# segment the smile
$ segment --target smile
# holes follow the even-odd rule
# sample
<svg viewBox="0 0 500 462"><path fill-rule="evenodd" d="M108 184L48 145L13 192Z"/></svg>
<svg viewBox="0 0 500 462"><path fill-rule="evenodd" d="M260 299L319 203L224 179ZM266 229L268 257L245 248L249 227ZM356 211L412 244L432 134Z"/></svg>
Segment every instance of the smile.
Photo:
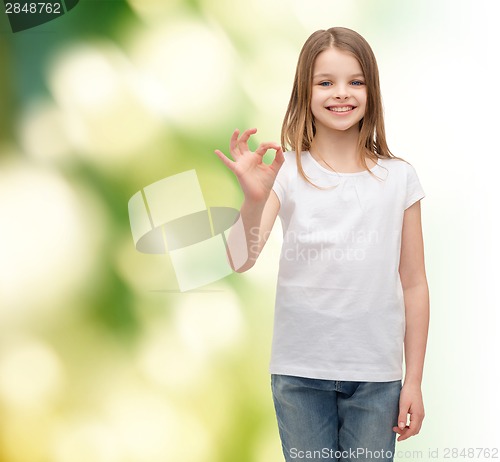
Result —
<svg viewBox="0 0 500 462"><path fill-rule="evenodd" d="M350 112L356 108L352 106L345 106L343 107L327 107L328 110L332 112L341 113L345 113Z"/></svg>

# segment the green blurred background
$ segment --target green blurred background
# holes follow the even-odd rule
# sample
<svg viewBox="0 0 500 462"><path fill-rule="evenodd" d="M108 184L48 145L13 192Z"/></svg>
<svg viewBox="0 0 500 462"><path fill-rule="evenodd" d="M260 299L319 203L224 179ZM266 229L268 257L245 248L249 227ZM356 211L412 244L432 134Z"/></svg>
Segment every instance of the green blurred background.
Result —
<svg viewBox="0 0 500 462"><path fill-rule="evenodd" d="M119 1L81 0L79 5L59 19L13 35L5 13L0 15L0 456L2 462L266 462L283 460L270 390L268 367L281 230L278 222L257 264L246 274L234 274L197 290L180 293L169 256L141 254L134 249L126 206L130 197L149 183L195 168L208 206L240 207L243 196L234 177L212 152L217 147L228 153L228 140L234 128L258 127L254 142L278 140L300 47L313 31L339 25L356 29L372 44L380 69L389 144L393 152L413 163L426 193L422 206L427 273L431 294L431 324L423 388L427 415L420 435L397 445L396 461L456 458L446 448L498 448L498 300L498 195L496 130L499 102L497 79L498 15L492 1L300 0L139 0Z"/></svg>

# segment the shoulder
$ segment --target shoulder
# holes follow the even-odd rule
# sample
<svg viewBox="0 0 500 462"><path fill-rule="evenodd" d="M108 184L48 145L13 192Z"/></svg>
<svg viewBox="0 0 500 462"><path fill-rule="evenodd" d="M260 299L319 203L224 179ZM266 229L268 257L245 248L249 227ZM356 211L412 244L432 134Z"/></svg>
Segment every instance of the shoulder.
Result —
<svg viewBox="0 0 500 462"><path fill-rule="evenodd" d="M408 161L404 159L400 158L379 158L379 165L387 170L390 175L392 171L393 176L399 176L397 177L407 178L417 174L414 166Z"/></svg>
<svg viewBox="0 0 500 462"><path fill-rule="evenodd" d="M425 193L416 170L414 166L408 161L397 158L389 158L387 159L383 159L381 165L387 167L388 176L390 179L390 184L402 191L402 193L406 198L404 206L405 211L414 201L425 197Z"/></svg>
<svg viewBox="0 0 500 462"><path fill-rule="evenodd" d="M399 158L379 158L380 164L387 167L387 168L396 169L406 169L408 165L412 165L404 159L397 157Z"/></svg>

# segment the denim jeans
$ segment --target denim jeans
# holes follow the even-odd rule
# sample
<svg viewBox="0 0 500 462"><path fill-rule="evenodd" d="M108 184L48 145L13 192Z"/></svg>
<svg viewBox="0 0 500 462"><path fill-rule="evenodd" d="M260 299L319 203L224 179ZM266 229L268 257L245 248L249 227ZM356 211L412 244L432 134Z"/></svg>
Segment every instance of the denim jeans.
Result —
<svg viewBox="0 0 500 462"><path fill-rule="evenodd" d="M364 461L393 462L396 434L392 428L398 424L399 398L402 385L401 380L386 382L362 382L315 379L283 375L271 374L271 386L281 442L286 462L311 461L320 461L359 462Z"/></svg>

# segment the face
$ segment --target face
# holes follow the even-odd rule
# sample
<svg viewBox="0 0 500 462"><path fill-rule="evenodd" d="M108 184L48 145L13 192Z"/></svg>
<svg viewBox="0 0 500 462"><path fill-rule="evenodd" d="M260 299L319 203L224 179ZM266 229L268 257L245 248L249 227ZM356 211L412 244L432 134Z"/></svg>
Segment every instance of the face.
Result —
<svg viewBox="0 0 500 462"><path fill-rule="evenodd" d="M311 110L315 120L316 131L333 130L341 131L354 130L359 131L358 124L365 114L367 93L365 81L360 64L354 56L336 48L329 48L318 55L314 64L312 85Z"/></svg>

